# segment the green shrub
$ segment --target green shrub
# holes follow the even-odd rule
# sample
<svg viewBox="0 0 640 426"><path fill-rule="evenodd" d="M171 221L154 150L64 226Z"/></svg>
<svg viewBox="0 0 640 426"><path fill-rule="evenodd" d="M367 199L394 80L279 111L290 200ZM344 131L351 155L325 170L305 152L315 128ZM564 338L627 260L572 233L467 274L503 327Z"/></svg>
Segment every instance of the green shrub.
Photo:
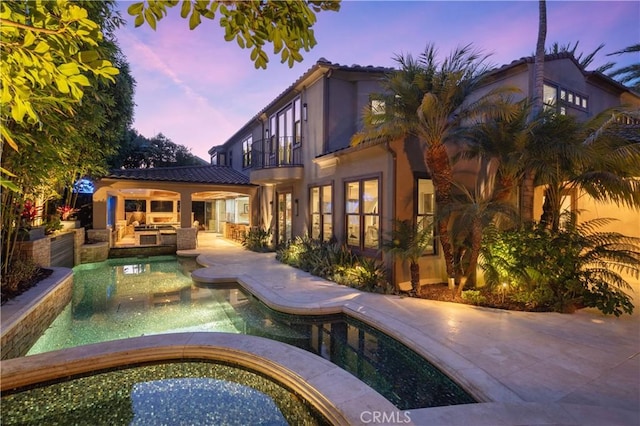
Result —
<svg viewBox="0 0 640 426"><path fill-rule="evenodd" d="M6 291L15 292L21 284L33 278L40 268L32 259L14 258L8 273L2 277L2 287L3 293Z"/></svg>
<svg viewBox="0 0 640 426"><path fill-rule="evenodd" d="M486 302L486 296L482 295L480 291L476 290L467 290L462 292L461 296L464 301L468 303L476 305L480 305Z"/></svg>
<svg viewBox="0 0 640 426"><path fill-rule="evenodd" d="M358 288L368 291L384 292L387 288L386 269L378 260L357 255L352 252L344 245L333 242L323 242L305 236L297 238L293 241L279 247L276 251L276 259L286 264L299 268L312 274L341 284Z"/></svg>
<svg viewBox="0 0 640 426"><path fill-rule="evenodd" d="M640 239L626 236L613 232L595 232L596 228L611 221L607 219L597 219L576 225L575 215L566 224L564 229L553 233L540 224L502 232L492 229L485 234L481 263L487 284L494 286L507 282L513 299L537 308L544 307L560 312L572 311L577 305L595 307L604 313L618 316L624 313L632 313L634 307L630 298L623 290L632 289L620 274L625 271L636 277L640 274Z"/></svg>
<svg viewBox="0 0 640 426"><path fill-rule="evenodd" d="M251 228L248 232L244 232L242 238L242 245L248 249L255 252L266 252L271 251L269 244L271 233L270 229L267 231L261 228Z"/></svg>

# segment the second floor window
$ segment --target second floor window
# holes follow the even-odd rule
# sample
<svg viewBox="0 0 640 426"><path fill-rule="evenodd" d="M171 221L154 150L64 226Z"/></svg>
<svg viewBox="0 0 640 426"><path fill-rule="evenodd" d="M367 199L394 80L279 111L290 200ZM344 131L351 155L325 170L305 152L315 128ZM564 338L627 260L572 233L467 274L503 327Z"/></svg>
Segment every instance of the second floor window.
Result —
<svg viewBox="0 0 640 426"><path fill-rule="evenodd" d="M558 87L550 84L545 83L543 89L544 108L562 115L566 115L568 107L577 109L583 111L588 111L588 97L562 87Z"/></svg>
<svg viewBox="0 0 640 426"><path fill-rule="evenodd" d="M247 168L251 166L252 158L251 160L252 150L252 136L248 136L247 138L243 140L242 145L242 164L244 168Z"/></svg>
<svg viewBox="0 0 640 426"><path fill-rule="evenodd" d="M270 151L268 164L275 166L297 164L300 158L295 158L295 152L301 143L301 131L302 106L300 98L297 98L275 114L270 117L269 122L270 141L269 146Z"/></svg>
<svg viewBox="0 0 640 426"><path fill-rule="evenodd" d="M347 245L363 250L375 250L379 249L380 232L379 226L380 222L379 203L379 178L365 179L347 182L345 186L345 205L346 219Z"/></svg>

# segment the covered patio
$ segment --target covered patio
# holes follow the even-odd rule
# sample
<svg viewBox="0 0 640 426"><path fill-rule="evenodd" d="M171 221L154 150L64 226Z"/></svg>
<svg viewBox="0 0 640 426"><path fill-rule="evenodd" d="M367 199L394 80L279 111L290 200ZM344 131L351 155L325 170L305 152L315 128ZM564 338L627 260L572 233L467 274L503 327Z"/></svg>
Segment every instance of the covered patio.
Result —
<svg viewBox="0 0 640 426"><path fill-rule="evenodd" d="M93 229L89 233L90 238L99 241L109 241L110 247L175 245L177 250L196 248L198 232L206 232L220 234L229 238L236 234L233 230L258 224L259 216L258 187L249 183L247 176L229 167L207 165L160 168L112 170L110 174L96 182L93 198Z"/></svg>

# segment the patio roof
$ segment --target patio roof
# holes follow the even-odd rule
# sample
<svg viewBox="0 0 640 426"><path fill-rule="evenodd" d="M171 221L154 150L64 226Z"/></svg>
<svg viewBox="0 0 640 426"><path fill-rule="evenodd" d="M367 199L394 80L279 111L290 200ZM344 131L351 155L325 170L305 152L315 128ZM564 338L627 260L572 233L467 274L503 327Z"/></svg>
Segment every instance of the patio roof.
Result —
<svg viewBox="0 0 640 426"><path fill-rule="evenodd" d="M209 165L205 166L187 166L137 169L114 169L104 178L115 179L147 181L166 181L173 182L236 185L251 185L248 176L228 166L218 166Z"/></svg>

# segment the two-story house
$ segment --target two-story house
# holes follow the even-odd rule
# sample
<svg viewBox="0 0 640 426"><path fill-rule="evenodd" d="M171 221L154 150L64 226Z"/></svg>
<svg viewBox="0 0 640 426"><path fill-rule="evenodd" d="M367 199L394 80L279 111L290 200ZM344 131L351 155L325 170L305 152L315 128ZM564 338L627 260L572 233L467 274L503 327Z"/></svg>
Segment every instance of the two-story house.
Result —
<svg viewBox="0 0 640 426"><path fill-rule="evenodd" d="M362 111L367 105L375 107L376 93L381 92L380 79L391 69L357 66L343 66L321 59L293 84L259 112L223 144L210 150L212 164L227 165L248 175L251 183L260 186L252 203L253 217L259 217L259 223L251 223L272 230L276 244L306 233L323 241L333 238L359 252L373 256L378 255L382 237L388 236L393 218L418 220L435 214L433 188L418 142L409 140L368 143L350 147L350 137L361 128ZM625 105L640 107L640 96L602 73L584 71L570 54L547 55L545 63L545 105L561 114L572 114L584 120L610 107ZM522 58L492 71L485 86L479 91L487 91L499 84L520 88L521 97L532 98L534 85L533 58ZM594 217L618 217L627 234L640 236L640 220L637 211L594 203L582 194L566 194L571 208L582 210L584 220ZM420 261L422 283L446 281L446 271L437 249L433 247ZM397 262L393 268L394 281L407 284L409 280L409 268ZM537 218L541 212L543 190L538 188L535 201Z"/></svg>
<svg viewBox="0 0 640 426"><path fill-rule="evenodd" d="M248 175L251 183L261 186L252 207L258 211L260 219L256 225L272 229L276 244L306 233L312 236L326 241L333 237L340 241L345 241L355 249L375 255L379 248L381 235L380 222L382 217L392 217L391 165L387 151L382 147L372 154L360 149L349 149L351 136L361 127L362 110L371 102L372 94L381 92L380 80L389 69L367 66L344 66L321 59L307 72L250 120L225 143L210 150L212 164L228 165Z"/></svg>

